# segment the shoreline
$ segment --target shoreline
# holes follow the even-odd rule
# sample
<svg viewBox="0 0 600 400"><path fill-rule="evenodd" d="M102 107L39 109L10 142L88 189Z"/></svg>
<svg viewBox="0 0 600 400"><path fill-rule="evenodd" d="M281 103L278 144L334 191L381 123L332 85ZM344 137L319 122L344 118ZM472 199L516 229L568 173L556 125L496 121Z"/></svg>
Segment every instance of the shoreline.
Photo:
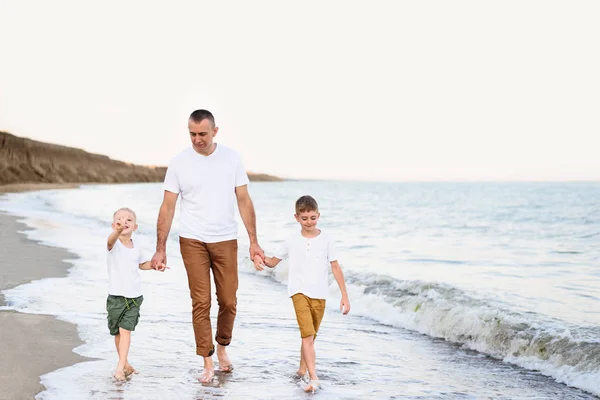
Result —
<svg viewBox="0 0 600 400"><path fill-rule="evenodd" d="M12 193L30 191L36 191L58 189L68 189L77 188L83 184L81 183L18 183L13 184L4 184L0 185L0 196L4 193Z"/></svg>
<svg viewBox="0 0 600 400"><path fill-rule="evenodd" d="M34 399L37 394L46 389L41 383L41 376L52 371L91 359L76 354L73 350L84 343L79 336L76 325L62 321L51 315L21 313L13 310L0 310L0 388L0 400ZM64 260L77 259L76 255L65 249L47 246L27 238L21 231L28 229L26 225L18 221L17 217L0 210L0 257L3 265L0 269L0 291L45 278L66 276L72 265ZM59 185L11 185L10 191L0 187L0 197L5 192L67 188L74 188L80 186L71 184ZM6 306L4 296L0 294L0 305Z"/></svg>

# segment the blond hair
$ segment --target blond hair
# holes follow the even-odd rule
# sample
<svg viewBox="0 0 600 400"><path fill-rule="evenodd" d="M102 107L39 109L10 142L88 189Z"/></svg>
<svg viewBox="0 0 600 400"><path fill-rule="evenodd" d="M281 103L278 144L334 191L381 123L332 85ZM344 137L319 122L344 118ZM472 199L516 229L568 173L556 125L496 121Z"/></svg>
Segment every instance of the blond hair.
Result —
<svg viewBox="0 0 600 400"><path fill-rule="evenodd" d="M133 215L133 219L136 220L137 220L137 218L135 212L129 208L125 207L124 207L115 211L113 215L113 221L115 220L118 213L124 211L124 212L128 212Z"/></svg>

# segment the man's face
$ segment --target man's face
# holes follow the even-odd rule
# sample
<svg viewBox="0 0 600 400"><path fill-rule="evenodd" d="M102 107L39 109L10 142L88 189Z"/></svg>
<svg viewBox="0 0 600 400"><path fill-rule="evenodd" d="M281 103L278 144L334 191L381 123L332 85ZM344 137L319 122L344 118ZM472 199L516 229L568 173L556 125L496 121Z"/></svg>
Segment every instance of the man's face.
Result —
<svg viewBox="0 0 600 400"><path fill-rule="evenodd" d="M191 141L196 152L207 155L211 153L213 149L213 140L218 131L218 127L214 127L209 119L205 119L200 122L195 122L192 120L188 120L188 127Z"/></svg>

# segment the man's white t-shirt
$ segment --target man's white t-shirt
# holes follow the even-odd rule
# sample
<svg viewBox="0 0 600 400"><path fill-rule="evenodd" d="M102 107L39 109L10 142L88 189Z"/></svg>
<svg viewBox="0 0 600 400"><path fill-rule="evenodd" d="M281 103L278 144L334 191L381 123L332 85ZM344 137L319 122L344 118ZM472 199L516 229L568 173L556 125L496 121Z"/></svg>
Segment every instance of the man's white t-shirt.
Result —
<svg viewBox="0 0 600 400"><path fill-rule="evenodd" d="M327 299L329 290L328 275L330 268L330 263L337 260L337 254L334 241L331 237L322 232L315 238L305 238L299 231L287 238L280 246L274 256L280 259L289 258L288 291L289 296L293 296L294 294L301 293L310 298L317 299Z"/></svg>
<svg viewBox="0 0 600 400"><path fill-rule="evenodd" d="M181 199L180 226L179 236L186 238L199 240L206 243L220 242L237 238L237 222L235 218L235 188L248 184L249 180L240 156L237 152L221 144L217 144L214 152L208 156L201 155L191 147L183 151L173 158L167 169L164 184L164 190L179 194Z"/></svg>
<svg viewBox="0 0 600 400"><path fill-rule="evenodd" d="M141 277L139 271L139 265L149 260L149 257L144 257L140 248L134 243L132 248L127 248L118 238L111 250L107 250L107 260L109 279L109 295L119 296L123 296L127 298L136 298L142 295L141 284Z"/></svg>

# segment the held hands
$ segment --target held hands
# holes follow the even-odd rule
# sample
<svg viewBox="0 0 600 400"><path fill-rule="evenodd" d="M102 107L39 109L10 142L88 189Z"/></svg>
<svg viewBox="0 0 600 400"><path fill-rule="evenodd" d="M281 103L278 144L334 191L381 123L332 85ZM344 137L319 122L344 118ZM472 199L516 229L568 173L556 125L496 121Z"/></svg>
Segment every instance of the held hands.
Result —
<svg viewBox="0 0 600 400"><path fill-rule="evenodd" d="M251 243L249 249L250 255L250 259L254 261L256 256L258 255L261 259L264 264L265 255L264 257L264 252L260 246L256 243Z"/></svg>
<svg viewBox="0 0 600 400"><path fill-rule="evenodd" d="M151 268L158 271L164 272L165 270L170 268L166 266L166 265L167 260L165 251L156 251L154 255L151 260Z"/></svg>
<svg viewBox="0 0 600 400"><path fill-rule="evenodd" d="M343 295L341 300L340 303L340 311L344 314L342 315L346 315L349 313L350 309L350 303L348 298L347 295Z"/></svg>
<svg viewBox="0 0 600 400"><path fill-rule="evenodd" d="M264 252L260 246L256 243L251 243L250 246L249 250L250 254L250 259L254 262L254 266L256 270L260 271L264 270L264 265L265 259Z"/></svg>
<svg viewBox="0 0 600 400"><path fill-rule="evenodd" d="M260 254L255 254L254 259L253 257L254 266L257 271L263 271L265 266L264 261L261 257Z"/></svg>

